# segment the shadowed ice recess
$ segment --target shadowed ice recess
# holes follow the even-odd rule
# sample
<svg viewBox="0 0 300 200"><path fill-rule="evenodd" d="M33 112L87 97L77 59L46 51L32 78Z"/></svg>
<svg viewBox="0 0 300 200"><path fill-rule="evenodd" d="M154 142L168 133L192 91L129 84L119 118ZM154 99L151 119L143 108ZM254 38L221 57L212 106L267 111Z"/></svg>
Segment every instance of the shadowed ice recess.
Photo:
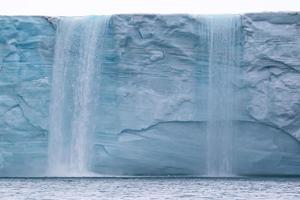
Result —
<svg viewBox="0 0 300 200"><path fill-rule="evenodd" d="M0 176L161 176L172 175L221 177L261 175L300 175L300 56L300 33L298 24L300 17L297 13L263 13L257 14L208 16L174 15L124 15L52 18L34 17L0 17L0 44L2 62L0 70L0 142Z"/></svg>

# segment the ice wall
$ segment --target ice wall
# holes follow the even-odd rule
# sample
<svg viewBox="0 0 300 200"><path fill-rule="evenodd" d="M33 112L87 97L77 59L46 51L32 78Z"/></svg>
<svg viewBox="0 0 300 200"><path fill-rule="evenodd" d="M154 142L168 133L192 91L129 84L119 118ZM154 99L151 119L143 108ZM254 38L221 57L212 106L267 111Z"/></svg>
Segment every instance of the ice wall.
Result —
<svg viewBox="0 0 300 200"><path fill-rule="evenodd" d="M101 113L108 113L99 120L99 133L95 135L94 165L93 170L98 172L128 174L188 174L207 175L207 148L205 148L207 137L207 126L209 75L209 63L208 28L205 17L177 16L155 16L115 16L110 23L114 47L105 61L111 64L112 60L118 63L116 69L110 65L103 65L103 82L101 90L105 97L109 97L109 101L102 100ZM240 42L241 50L241 56L240 73L232 89L234 96L230 99L240 103L234 106L235 113L233 125L235 128L233 140L232 170L234 174L299 174L299 144L289 133L275 126L253 119L249 111L252 104L251 86L248 81L249 75L245 58L254 47L245 47L253 40L245 35L245 31L250 29L242 16L241 31L244 33ZM157 60L151 60L154 51L159 56ZM283 141L290 143L289 148L284 147ZM187 143L183 138L190 138ZM242 138L248 138L248 143ZM299 113L296 107L294 112ZM194 141L199 141L195 145Z"/></svg>
<svg viewBox="0 0 300 200"><path fill-rule="evenodd" d="M29 176L40 175L44 172L47 161L48 111L50 88L50 75L52 70L53 56L53 50L55 39L55 28L45 17L2 17L0 19L0 116L0 172L1 176Z"/></svg>
<svg viewBox="0 0 300 200"><path fill-rule="evenodd" d="M299 49L300 41L300 17L299 13L267 13L263 14L246 14L243 18L245 41L244 49L243 68L246 74L245 79L245 84L246 88L245 93L249 96L250 100L245 107L250 117L254 120L279 128L300 140L300 107L299 103L300 95L300 47Z"/></svg>
<svg viewBox="0 0 300 200"><path fill-rule="evenodd" d="M73 26L77 31L69 31L70 37L78 37L78 45L88 46L90 48L72 48L73 59L65 62L69 63L74 62L72 73L62 74L65 78L57 76L51 78L54 54L55 34L60 19L48 19L41 17L1 17L0 46L1 57L0 82L0 176L36 176L47 175L48 145L48 131L53 132L53 124L58 123L57 127L62 134L72 134L79 130L79 124L88 124L89 120L81 115L74 115L77 120L65 119L70 121L61 124L69 126L64 128L57 122L60 116L49 119L48 109L50 98L50 88L56 80L67 81L61 84L57 82L57 90L66 87L73 87L66 96L70 97L85 86L80 83L77 70L80 65L79 60L96 62L97 69L94 74L97 78L93 92L95 96L93 111L94 131L79 131L78 134L87 133L90 138L84 155L88 155L88 169L100 175L207 175L207 137L210 129L208 123L209 81L209 30L205 16L173 15L114 15L109 19L101 50L97 50L96 55L84 53L93 49L92 37L83 33L88 23ZM241 40L235 44L240 47L241 59L239 76L233 86L234 100L240 102L233 107L236 111L231 121L234 128L232 144L232 174L253 175L259 174L270 175L283 175L300 174L300 158L299 131L300 127L299 56L299 26L300 16L296 13L274 13L272 14L249 14L241 16ZM75 101L66 98L66 108L70 107L69 112L60 114L73 116ZM78 105L85 104L77 94ZM87 59L90 55L100 59ZM72 77L74 85L68 84ZM69 52L64 50L58 56ZM76 122L72 130L71 122ZM72 138L64 138L71 143ZM65 98L59 95L54 99ZM77 113L84 111L80 108Z"/></svg>

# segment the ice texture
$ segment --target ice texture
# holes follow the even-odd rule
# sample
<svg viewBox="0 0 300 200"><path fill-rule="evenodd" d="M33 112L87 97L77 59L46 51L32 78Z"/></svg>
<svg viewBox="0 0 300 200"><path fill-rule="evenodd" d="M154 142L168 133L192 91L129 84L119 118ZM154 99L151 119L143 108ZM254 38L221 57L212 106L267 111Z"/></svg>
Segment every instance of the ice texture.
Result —
<svg viewBox="0 0 300 200"><path fill-rule="evenodd" d="M281 129L285 131L300 140L300 49L300 13L267 13L265 14L246 14L243 18L245 37L243 68L245 72L245 93L250 96L250 100L245 107L250 117L255 120Z"/></svg>
<svg viewBox="0 0 300 200"><path fill-rule="evenodd" d="M44 173L47 162L48 108L50 96L50 75L52 70L53 54L53 50L55 39L55 28L45 17L7 17L1 16L0 19L0 116L0 176L33 176L45 174Z"/></svg>
<svg viewBox="0 0 300 200"><path fill-rule="evenodd" d="M209 76L212 56L209 29L206 16L176 15L114 15L109 18L102 50L93 51L93 47L87 49L94 58L90 59L100 67L95 72L97 86L93 91L95 99L90 100L96 102L92 112L95 127L88 133L91 137L87 145L88 149L87 169L97 175L207 175L208 135L214 130L223 130L219 128L210 128L212 116L217 116L218 112L209 114L208 105L212 97ZM239 69L234 81L230 81L230 95L234 103L234 113L229 113L230 124L225 125L225 131L233 129L230 142L231 164L230 171L235 175L300 175L300 47L300 15L296 13L258 13L238 16L241 25L235 28L241 33L235 44L240 52ZM50 121L48 112L52 79L52 69L54 54L55 34L58 22L62 18L26 17L0 17L0 57L0 176L41 176L48 175L48 144L49 124L55 124L55 118ZM85 117L76 116L78 124L88 124ZM62 134L69 133L71 129L60 127ZM219 111L227 112L233 109L220 107ZM76 67L78 58L76 52L73 58ZM66 103L72 105L75 101L70 99ZM226 99L224 106L232 106ZM65 74L67 78L75 74ZM217 98L219 93L213 93ZM77 102L82 105L80 98Z"/></svg>

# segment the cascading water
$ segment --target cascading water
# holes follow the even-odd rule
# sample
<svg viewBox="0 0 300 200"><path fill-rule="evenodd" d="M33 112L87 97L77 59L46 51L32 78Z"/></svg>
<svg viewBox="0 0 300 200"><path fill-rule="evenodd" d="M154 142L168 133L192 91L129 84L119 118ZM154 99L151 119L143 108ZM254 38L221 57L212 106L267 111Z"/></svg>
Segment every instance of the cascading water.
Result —
<svg viewBox="0 0 300 200"><path fill-rule="evenodd" d="M207 136L207 176L229 176L233 175L233 139L234 127L233 123L235 112L236 100L234 92L234 82L236 78L239 65L238 45L240 17L229 15L228 16L214 17L207 17L208 33L208 54L209 58L208 65L208 113Z"/></svg>
<svg viewBox="0 0 300 200"><path fill-rule="evenodd" d="M88 174L89 143L90 137L94 130L94 122L93 124L95 105L94 101L97 95L94 92L98 86L97 77L97 72L101 66L101 62L96 62L101 56L104 34L107 25L107 17L92 17L62 18L59 23L57 29L54 64L52 78L52 87L50 111L49 138L48 169L49 175L66 176L82 176Z"/></svg>
<svg viewBox="0 0 300 200"><path fill-rule="evenodd" d="M104 32L107 25L107 17L81 17L75 18L71 18L62 18L59 23L57 29L54 64L52 78L52 89L50 111L48 168L50 176L84 176L89 175L90 138L95 129L93 120L97 114L95 101L99 100L98 95L99 81L97 81L97 75L101 66L101 54L103 47ZM233 123L235 112L235 102L233 86L236 78L239 65L238 45L240 17L234 16L209 17L204 18L206 22L204 28L207 32L202 39L208 51L208 103L207 108L208 112L207 137L207 176L229 176L233 174L232 168L233 156L232 148L233 144L233 136L234 128Z"/></svg>

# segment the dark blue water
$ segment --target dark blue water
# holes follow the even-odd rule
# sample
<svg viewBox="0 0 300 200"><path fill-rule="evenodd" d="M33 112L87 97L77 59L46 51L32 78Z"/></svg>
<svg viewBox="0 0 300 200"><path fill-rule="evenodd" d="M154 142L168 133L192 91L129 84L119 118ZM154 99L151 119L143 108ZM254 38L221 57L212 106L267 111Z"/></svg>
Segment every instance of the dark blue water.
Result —
<svg viewBox="0 0 300 200"><path fill-rule="evenodd" d="M250 200L256 199L271 200L300 200L300 178L228 178L224 179L188 178L19 178L2 178L0 181L0 199L7 200L73 200L126 199L179 199L215 199L230 200L237 199L241 200L245 199Z"/></svg>

